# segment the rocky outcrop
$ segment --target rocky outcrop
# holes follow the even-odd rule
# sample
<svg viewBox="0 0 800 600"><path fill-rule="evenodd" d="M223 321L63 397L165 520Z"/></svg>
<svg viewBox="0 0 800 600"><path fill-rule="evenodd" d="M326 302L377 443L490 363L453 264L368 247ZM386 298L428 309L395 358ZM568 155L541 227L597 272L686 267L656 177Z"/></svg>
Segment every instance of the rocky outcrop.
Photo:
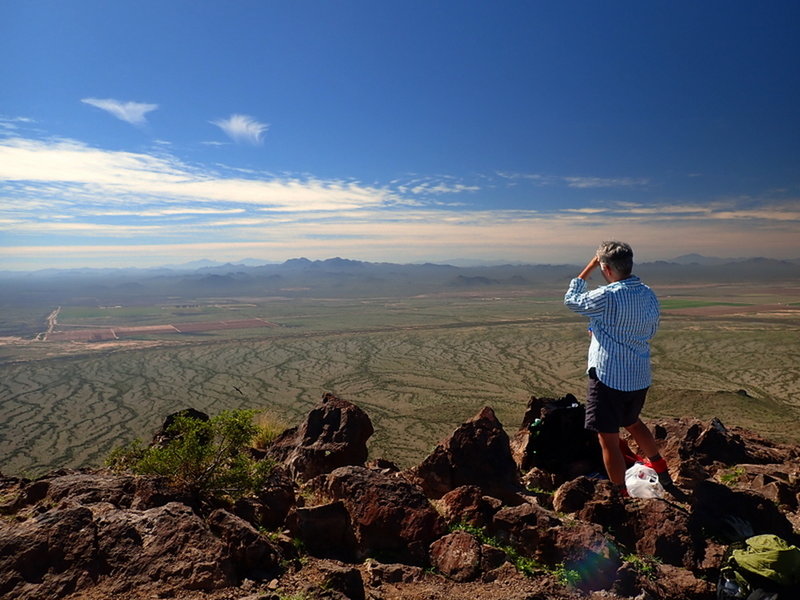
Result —
<svg viewBox="0 0 800 600"><path fill-rule="evenodd" d="M431 455L408 473L430 498L440 498L448 492L465 485L477 486L488 495L500 498L514 497L521 489L518 470L511 454L508 436L491 408L485 407L472 418L458 428L446 439L438 445Z"/></svg>
<svg viewBox="0 0 800 600"><path fill-rule="evenodd" d="M174 502L143 510L130 508L134 495L115 496L115 492L129 484L129 479L102 475L103 488L111 492L105 497L99 485L87 496L85 488L77 487L74 495L65 491L67 482L85 482L92 477L89 473L64 474L50 481L50 486L57 494L15 511L13 522L5 522L0 530L0 596L27 599L59 598L105 581L113 581L112 590L121 592L154 582L168 584L178 581L183 589L214 590L236 585L244 578L264 578L277 569L281 553L244 521L225 511L216 511L208 521L184 503ZM27 484L21 484L17 493L26 498Z"/></svg>
<svg viewBox="0 0 800 600"><path fill-rule="evenodd" d="M428 566L428 549L431 543L446 532L445 522L433 508L420 488L400 478L362 467L351 466L340 468L314 482L313 487L322 495L343 506L348 516L355 543L356 555L360 558L375 556L412 565Z"/></svg>
<svg viewBox="0 0 800 600"><path fill-rule="evenodd" d="M374 431L372 424L368 416L357 406L332 394L325 394L320 405L314 408L300 426L287 430L277 438L269 448L269 456L282 463L295 480L306 481L318 475L330 472L338 467L352 465L364 465L368 456L367 441Z"/></svg>
<svg viewBox="0 0 800 600"><path fill-rule="evenodd" d="M665 500L620 498L604 479L547 470L544 464L522 472L512 457L512 445L492 410L487 407L454 431L417 467L403 471L380 458L366 463L366 442L373 429L367 416L352 404L328 394L301 424L280 437L267 454L278 462L262 489L255 495L232 502L189 494L164 477L137 477L102 471L57 471L34 481L0 476L0 597L45 600L60 598L149 597L194 598L197 592L209 599L280 597L297 593L317 599L370 598L469 597L479 600L541 597L576 600L595 592L605 599L636 597L712 600L721 561L728 543L758 533L774 533L797 545L800 501L800 451L712 420L666 419L650 422L670 469L686 495ZM527 420L537 414L532 403ZM527 491L522 482L536 486Z"/></svg>

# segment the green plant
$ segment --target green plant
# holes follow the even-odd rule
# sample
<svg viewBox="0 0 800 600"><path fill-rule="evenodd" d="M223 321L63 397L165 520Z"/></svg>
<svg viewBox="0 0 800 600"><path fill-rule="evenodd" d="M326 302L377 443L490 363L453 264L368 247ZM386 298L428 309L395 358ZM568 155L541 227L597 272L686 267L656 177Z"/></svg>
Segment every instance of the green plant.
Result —
<svg viewBox="0 0 800 600"><path fill-rule="evenodd" d="M568 569L563 563L556 566L552 573L558 580L561 584L571 587L575 587L581 582L582 578L580 572L574 569Z"/></svg>
<svg viewBox="0 0 800 600"><path fill-rule="evenodd" d="M278 595L279 600L311 600L310 596L303 592L298 592L300 593L296 593L288 595L282 594L282 593Z"/></svg>
<svg viewBox="0 0 800 600"><path fill-rule="evenodd" d="M551 496L555 494L555 490L547 490L537 486L529 485L525 487L527 491L533 494Z"/></svg>
<svg viewBox="0 0 800 600"><path fill-rule="evenodd" d="M115 471L123 471L132 470L132 466L144 457L147 450L141 439L137 438L126 444L113 449L107 456L104 462L105 466Z"/></svg>
<svg viewBox="0 0 800 600"><path fill-rule="evenodd" d="M254 410L236 410L223 412L207 421L179 415L166 432L170 439L162 446L145 447L137 440L113 451L106 460L107 466L119 470L128 470L139 475L159 475L169 477L177 485L196 495L207 493L214 496L236 498L256 492L262 485L274 466L270 460L256 461L247 450L259 427L253 423Z"/></svg>
<svg viewBox="0 0 800 600"><path fill-rule="evenodd" d="M719 476L720 482L730 487L732 487L739 483L745 473L745 468L738 466L721 472Z"/></svg>
<svg viewBox="0 0 800 600"><path fill-rule="evenodd" d="M465 531L471 534L483 544L490 545L503 551L518 571L529 577L549 570L534 559L523 555L510 545L504 544L486 533L484 529L465 523L459 523L451 527L451 531Z"/></svg>
<svg viewBox="0 0 800 600"><path fill-rule="evenodd" d="M661 560L653 556L642 556L630 553L621 557L623 561L628 563L641 575L651 580L657 578L658 566L662 564Z"/></svg>

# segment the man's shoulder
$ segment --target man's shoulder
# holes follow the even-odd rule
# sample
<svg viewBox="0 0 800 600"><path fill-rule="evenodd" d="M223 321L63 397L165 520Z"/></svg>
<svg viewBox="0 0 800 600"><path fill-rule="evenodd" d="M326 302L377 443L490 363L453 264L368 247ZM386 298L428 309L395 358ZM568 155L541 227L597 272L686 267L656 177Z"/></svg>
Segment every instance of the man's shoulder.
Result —
<svg viewBox="0 0 800 600"><path fill-rule="evenodd" d="M632 275L627 278L610 284L607 287L615 286L614 289L636 289L652 293L652 289L647 285L636 275Z"/></svg>

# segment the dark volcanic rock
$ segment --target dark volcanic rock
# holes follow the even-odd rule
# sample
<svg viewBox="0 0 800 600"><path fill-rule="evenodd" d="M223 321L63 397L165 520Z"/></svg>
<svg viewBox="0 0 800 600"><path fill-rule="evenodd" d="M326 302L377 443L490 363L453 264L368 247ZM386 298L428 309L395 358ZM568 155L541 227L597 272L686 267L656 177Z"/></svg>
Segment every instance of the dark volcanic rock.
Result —
<svg viewBox="0 0 800 600"><path fill-rule="evenodd" d="M675 480L690 493L662 499L621 498L607 481L533 468L525 480L539 490L533 496L522 491L506 433L489 407L460 427L417 468L400 473L392 463L377 460L364 467L367 440L373 429L368 417L354 405L328 395L301 426L283 434L270 453L281 462L257 494L234 501L197 494L190 497L164 477L138 477L91 470L60 470L34 481L0 475L0 597L43 600L60 598L155 597L262 597L259 591L299 593L327 599L480 597L486 599L630 597L710 600L728 543L761 533L775 533L796 546L800 541L800 453L796 447L772 443L750 432L696 419L665 419L650 423ZM527 579L510 563L520 557L536 560L549 571L561 567L579 575L578 589L566 587L545 572ZM368 556L372 559L357 567L328 560L360 561ZM267 536L258 533L262 527L287 530ZM298 561L298 538L310 555ZM459 531L461 523L481 529L483 533ZM440 575L422 570L431 563ZM398 562L383 565L373 559Z"/></svg>
<svg viewBox="0 0 800 600"><path fill-rule="evenodd" d="M461 486L445 494L439 502L440 509L448 524L455 525L462 523L478 527L486 527L491 523L493 515L502 507L502 502L498 499L484 495L478 486Z"/></svg>
<svg viewBox="0 0 800 600"><path fill-rule="evenodd" d="M470 581L475 579L480 575L482 559L482 548L480 542L472 535L464 531L456 531L437 540L432 544L430 550L432 566L445 576L455 581Z"/></svg>
<svg viewBox="0 0 800 600"><path fill-rule="evenodd" d="M632 538L628 540L618 538L626 547L635 549L637 554L644 556L657 556L662 563L694 570L704 558L705 538L701 531L691 526L691 515L681 507L670 503L655 501L631 501L625 503L627 521L631 527Z"/></svg>
<svg viewBox="0 0 800 600"><path fill-rule="evenodd" d="M238 582L233 563L224 543L210 531L208 525L187 506L177 503L171 503L144 511L126 511L114 510L102 505L95 510L99 545L98 551L109 570L125 589L153 581L172 582L179 581L184 589L209 590L222 588Z"/></svg>
<svg viewBox="0 0 800 600"><path fill-rule="evenodd" d="M119 510L108 504L98 504L93 507L77 506L53 509L39 516L0 530L0 592L10 597L37 599L58 598L96 583L102 577L113 577L121 590L156 581L179 581L185 589L211 590L234 584L236 579L231 561L225 554L222 543L208 529L207 525L186 506L179 504L170 504L143 512Z"/></svg>
<svg viewBox="0 0 800 600"><path fill-rule="evenodd" d="M369 561L367 565L368 580L370 585L377 587L383 584L410 583L416 582L422 580L425 575L425 571L419 567L407 565L400 563L393 563L385 564L375 561Z"/></svg>
<svg viewBox="0 0 800 600"><path fill-rule="evenodd" d="M744 490L733 490L724 485L711 481L704 481L696 486L692 498L692 527L706 531L722 540L732 542L744 539L749 536L767 533L775 534L794 544L800 543L800 536L794 533L792 524L778 506L773 502L755 492Z"/></svg>
<svg viewBox="0 0 800 600"><path fill-rule="evenodd" d="M581 509L590 500L594 497L597 481L583 476L567 482L557 489L553 498L553 506L554 510L565 513L572 513Z"/></svg>
<svg viewBox="0 0 800 600"><path fill-rule="evenodd" d="M268 450L269 456L284 464L294 479L301 481L306 481L318 475L330 472L338 467L350 465L364 465L368 455L366 443L374 431L372 424L368 416L358 406L329 394L325 394L321 403L311 411L301 426L287 430L276 439Z"/></svg>
<svg viewBox="0 0 800 600"><path fill-rule="evenodd" d="M0 597L36 600L62 597L93 584L106 569L96 547L97 529L91 510L85 507L77 506L60 510L47 512L23 522L3 526L0 530Z"/></svg>
<svg viewBox="0 0 800 600"><path fill-rule="evenodd" d="M225 545L225 550L239 578L245 577L255 580L263 580L275 574L279 564L280 556L274 547L247 522L225 510L217 509L206 518L210 529Z"/></svg>
<svg viewBox="0 0 800 600"><path fill-rule="evenodd" d="M349 466L336 469L326 477L322 488L330 497L343 503L349 515L360 556L391 557L396 561L423 566L428 563L428 549L431 543L446 532L445 522L432 507L420 489L396 476L387 475L362 467Z"/></svg>
<svg viewBox="0 0 800 600"><path fill-rule="evenodd" d="M581 575L581 586L587 589L604 589L610 586L621 563L616 545L603 532L601 526L582 521L563 522L553 513L534 504L524 504L516 507L504 508L495 515L490 531L502 542L511 546L523 555L531 557L546 565L563 564Z"/></svg>
<svg viewBox="0 0 800 600"><path fill-rule="evenodd" d="M263 577L277 566L280 553L248 524L226 511L217 510L205 521L188 504L169 502L146 508L134 508L138 487L131 477L99 472L62 472L35 482L22 483L18 490L12 519L0 521L0 596L42 600L62 597L105 581L109 589L119 592L153 584L200 590L213 590L237 584L244 578Z"/></svg>
<svg viewBox="0 0 800 600"><path fill-rule="evenodd" d="M175 438L175 434L169 430L175 423L178 418L186 418L206 422L210 420L209 415L193 408L187 408L171 414L167 416L161 428L154 434L151 445L163 447L170 441Z"/></svg>
<svg viewBox="0 0 800 600"><path fill-rule="evenodd" d="M292 534L302 541L305 548L312 555L325 558L334 558L342 560L354 560L357 553L357 542L352 528L349 514L342 500L310 507L296 507L289 515L287 519L287 525Z"/></svg>
<svg viewBox="0 0 800 600"><path fill-rule="evenodd" d="M411 470L411 474L430 498L440 498L449 491L464 485L473 485L482 489L485 494L503 499L515 496L521 489L517 467L511 455L508 437L491 407L484 407L478 414L462 425L436 448L419 466Z"/></svg>
<svg viewBox="0 0 800 600"><path fill-rule="evenodd" d="M354 567L347 567L338 565L333 564L323 564L320 568L324 575L324 578L321 587L325 590L331 590L339 593L349 600L365 600L365 592L363 579L359 570Z"/></svg>

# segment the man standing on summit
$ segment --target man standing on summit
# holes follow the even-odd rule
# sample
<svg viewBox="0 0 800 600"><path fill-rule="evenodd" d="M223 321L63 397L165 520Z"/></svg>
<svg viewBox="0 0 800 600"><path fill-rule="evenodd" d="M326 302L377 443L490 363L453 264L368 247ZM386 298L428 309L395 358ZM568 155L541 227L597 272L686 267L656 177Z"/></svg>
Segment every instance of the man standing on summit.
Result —
<svg viewBox="0 0 800 600"><path fill-rule="evenodd" d="M634 252L627 243L608 240L600 245L595 255L579 275L572 280L563 303L573 311L588 317L591 340L588 355L588 387L585 428L597 432L602 451L604 464L610 480L622 495L627 495L625 484L626 463L620 446L619 430L622 426L630 433L657 473L664 488L672 485L666 463L660 455L653 434L639 418L651 380L650 353L649 342L656 332L659 324L659 304L654 292L632 273ZM598 267L608 284L587 292L587 278Z"/></svg>

